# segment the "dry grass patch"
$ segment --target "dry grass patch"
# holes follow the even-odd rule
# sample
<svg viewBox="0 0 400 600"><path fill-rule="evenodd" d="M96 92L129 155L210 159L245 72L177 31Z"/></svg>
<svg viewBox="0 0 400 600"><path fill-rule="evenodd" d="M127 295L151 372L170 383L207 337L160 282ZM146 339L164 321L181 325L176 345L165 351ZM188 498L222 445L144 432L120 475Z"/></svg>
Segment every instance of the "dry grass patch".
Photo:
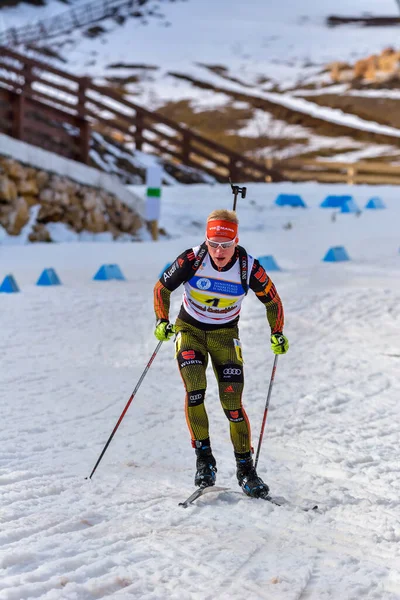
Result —
<svg viewBox="0 0 400 600"><path fill-rule="evenodd" d="M291 145L295 142L284 137L271 138L265 131L256 136L249 136L243 135L239 132L254 118L255 108L251 106L238 108L231 101L222 107L200 110L193 107L190 100L182 100L175 102L169 102L163 106L158 108L157 112L177 122L184 124L201 135L236 152L249 156L256 155L259 151L269 147L282 149Z"/></svg>
<svg viewBox="0 0 400 600"><path fill-rule="evenodd" d="M346 113L355 115L363 119L396 128L400 128L400 123L399 100L387 98L374 98L362 96L339 95L333 94L323 94L311 97L307 96L306 99L320 106L326 106L332 108L337 108ZM392 139L392 143L396 142Z"/></svg>

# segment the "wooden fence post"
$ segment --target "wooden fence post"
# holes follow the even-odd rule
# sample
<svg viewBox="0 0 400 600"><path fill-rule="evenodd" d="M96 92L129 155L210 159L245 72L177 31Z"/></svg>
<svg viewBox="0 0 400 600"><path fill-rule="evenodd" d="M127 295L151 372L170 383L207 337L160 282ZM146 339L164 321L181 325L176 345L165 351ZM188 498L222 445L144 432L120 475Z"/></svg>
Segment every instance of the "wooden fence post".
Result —
<svg viewBox="0 0 400 600"><path fill-rule="evenodd" d="M87 77L80 78L78 92L77 97L78 101L77 106L77 111L79 115L84 118L86 117L86 92L91 80Z"/></svg>
<svg viewBox="0 0 400 600"><path fill-rule="evenodd" d="M142 111L136 110L135 129L134 137L136 150L142 151L143 139L144 120Z"/></svg>
<svg viewBox="0 0 400 600"><path fill-rule="evenodd" d="M229 168L229 176L232 182L236 182L239 181L239 174L240 172L237 166L237 163L235 158L231 156L230 158L229 165L228 170Z"/></svg>
<svg viewBox="0 0 400 600"><path fill-rule="evenodd" d="M91 136L91 132L89 123L86 119L78 117L80 124L80 161L85 164L89 164L90 146Z"/></svg>
<svg viewBox="0 0 400 600"><path fill-rule="evenodd" d="M12 135L13 137L20 140L23 140L24 126L25 102L25 99L22 93L17 94L13 94L13 112Z"/></svg>
<svg viewBox="0 0 400 600"><path fill-rule="evenodd" d="M191 141L191 135L189 131L185 131L183 134L182 139L182 161L184 165L190 166Z"/></svg>
<svg viewBox="0 0 400 600"><path fill-rule="evenodd" d="M268 170L271 171L273 167L273 163L274 161L273 157L267 157L265 160L265 165ZM270 174L266 174L264 177L265 182L267 183L271 183L272 181L272 177Z"/></svg>
<svg viewBox="0 0 400 600"><path fill-rule="evenodd" d="M24 63L22 71L24 79L24 82L23 87L24 93L30 94L31 92L33 77L32 71L32 67L30 64Z"/></svg>
<svg viewBox="0 0 400 600"><path fill-rule="evenodd" d="M265 160L265 164L267 169L271 170L273 167L273 158L271 157L267 157Z"/></svg>
<svg viewBox="0 0 400 600"><path fill-rule="evenodd" d="M349 184L353 184L355 183L356 171L356 167L352 165L347 168L347 183Z"/></svg>
<svg viewBox="0 0 400 600"><path fill-rule="evenodd" d="M77 109L78 117L77 121L80 132L79 141L79 160L85 164L89 164L89 159L91 135L91 131L89 123L86 117L86 93L90 83L90 79L87 77L80 77L77 97Z"/></svg>

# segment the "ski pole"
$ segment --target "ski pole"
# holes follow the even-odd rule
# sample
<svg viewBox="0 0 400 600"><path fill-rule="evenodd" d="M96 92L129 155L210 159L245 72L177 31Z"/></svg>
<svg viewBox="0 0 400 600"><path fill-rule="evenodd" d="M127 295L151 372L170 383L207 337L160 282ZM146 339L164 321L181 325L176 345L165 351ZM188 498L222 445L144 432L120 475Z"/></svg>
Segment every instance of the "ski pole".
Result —
<svg viewBox="0 0 400 600"><path fill-rule="evenodd" d="M143 380L149 369L161 346L163 342L161 340L157 346L145 368L138 382L127 403L116 424L100 455L89 477L86 477L86 479L91 479L108 447L117 430L125 415L131 403Z"/></svg>
<svg viewBox="0 0 400 600"><path fill-rule="evenodd" d="M272 371L269 386L264 412L262 424L259 439L254 466L257 467L260 451L262 440L263 438L265 425L267 417L269 404L275 375L277 364L278 359L278 355L275 355L275 357Z"/></svg>

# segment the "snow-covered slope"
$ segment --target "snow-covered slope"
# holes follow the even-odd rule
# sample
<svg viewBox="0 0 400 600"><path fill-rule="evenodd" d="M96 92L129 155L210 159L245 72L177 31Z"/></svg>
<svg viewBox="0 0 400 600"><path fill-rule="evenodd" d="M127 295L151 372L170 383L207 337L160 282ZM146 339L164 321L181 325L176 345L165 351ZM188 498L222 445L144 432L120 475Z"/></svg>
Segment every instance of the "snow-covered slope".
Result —
<svg viewBox="0 0 400 600"><path fill-rule="evenodd" d="M368 13L382 15L396 15L399 10L395 0L359 0L349 3L345 0L317 2L310 0L294 3L287 0L253 0L251 6L238 0L200 0L180 0L173 2L166 1L150 2L148 6L164 18L135 19L130 16L131 10L122 10L120 21L109 19L101 23L101 30L96 37L90 37L77 30L52 40L39 40L37 45L50 47L65 63L54 58L55 63L77 73L86 74L108 82L130 77L134 82L124 84L125 90L132 99L148 108L158 108L170 101L189 100L195 110L230 104L235 91L281 103L283 107L336 124L349 124L356 129L384 133L372 118L365 124L352 115L316 104L295 98L296 88L329 83L329 76L322 72L331 61L348 61L353 64L356 60L398 44L397 27L371 28L352 26L329 29L324 20L332 13L347 15ZM0 11L0 29L22 25L27 22L64 12L69 6L56 0L48 0L46 6L38 8L24 4ZM328 145L335 147L331 134L321 136L305 128L302 133L309 141L304 146L281 151L268 148L258 154L282 158L301 152L324 151ZM373 150L354 136L347 149L360 152L351 156L351 160L384 154L397 156L397 129L393 133L393 147L381 146ZM282 137L282 128L276 114L267 127L258 128L258 134ZM222 86L228 94L211 93L198 85ZM71 7L85 5L83 1L75 0ZM291 139L290 129L285 129L283 137ZM338 151L344 146L344 140L338 140ZM380 99L391 91L380 90ZM280 93L271 95L277 88Z"/></svg>
<svg viewBox="0 0 400 600"><path fill-rule="evenodd" d="M72 40L67 58L74 70L84 70L86 61L91 60L90 73L101 74L110 62L124 62L157 65L166 71L191 69L196 63L227 64L239 75L252 74L269 76L278 81L294 82L299 76L299 67L306 68L304 63L320 65L333 60L347 60L358 55L363 56L382 48L396 42L396 28L373 29L353 27L346 29L327 29L323 20L332 13L349 15L367 13L392 16L399 11L395 0L380 0L379 5L373 0L359 0L349 3L345 0L327 0L322 3L306 0L300 3L293 3L288 0L253 0L250 6L238 0L219 0L218 4L211 0L180 0L172 2L166 1L157 3L168 22L150 19L144 27L139 20L127 19L121 27L111 20L105 26L109 33L94 40L85 39L78 30L68 37ZM57 0L48 0L45 7L21 5L16 8L3 8L0 14L2 29L23 25L34 20L64 12L68 7ZM83 1L75 1L73 6L84 5Z"/></svg>
<svg viewBox="0 0 400 600"><path fill-rule="evenodd" d="M370 196L380 194L388 206L387 210L335 215L317 206L332 187L305 185L249 185L246 201L239 200L240 241L253 255L273 254L283 270L272 275L285 305L290 352L279 360L258 470L276 493L296 504L318 502L320 513L307 513L246 498L237 487L227 421L218 401L215 379L210 369L207 401L213 445L218 462L218 483L232 489L227 493L211 495L184 511L178 504L193 489L194 459L185 422L183 388L174 360L172 343L163 345L91 482L86 480L156 345L153 335L152 287L162 267L185 248L202 240L205 216L215 207L231 207L232 195L228 186L172 186L164 190L161 223L173 238L162 243L122 244L64 244L49 246L0 247L0 279L13 272L22 290L20 294L0 294L0 401L2 420L0 439L0 600L85 600L100 599L181 600L400 600L399 425L400 299L398 237L400 210L397 188L350 188L361 209ZM250 293L244 304L240 328L246 364L245 406L251 420L256 447L273 359L263 306ZM271 207L278 191L299 191L309 206L305 210ZM128 281L100 283L91 279L101 263L118 263ZM328 264L320 261L329 246L344 244L353 260L347 263ZM54 266L64 285L56 288L41 288L34 285L43 267ZM180 293L173 294L171 313L177 315ZM349 188L335 186L334 193L349 192Z"/></svg>

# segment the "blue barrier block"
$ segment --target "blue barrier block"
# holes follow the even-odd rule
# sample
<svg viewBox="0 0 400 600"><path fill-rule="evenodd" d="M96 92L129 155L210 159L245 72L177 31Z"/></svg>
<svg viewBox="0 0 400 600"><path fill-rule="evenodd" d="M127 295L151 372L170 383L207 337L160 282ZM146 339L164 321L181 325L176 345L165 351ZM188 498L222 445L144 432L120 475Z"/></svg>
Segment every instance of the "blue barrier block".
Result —
<svg viewBox="0 0 400 600"><path fill-rule="evenodd" d="M117 264L112 264L111 267L112 274L114 279L122 281L126 280L120 268Z"/></svg>
<svg viewBox="0 0 400 600"><path fill-rule="evenodd" d="M268 272L273 271L281 271L281 268L280 268L272 255L267 255L258 257L259 264Z"/></svg>
<svg viewBox="0 0 400 600"><path fill-rule="evenodd" d="M336 247L331 247L326 254L322 260L328 262L337 262L348 261L350 260L349 256L347 252L343 246L338 246Z"/></svg>
<svg viewBox="0 0 400 600"><path fill-rule="evenodd" d="M0 287L0 293L15 293L20 291L18 286L13 276L14 275L8 274L4 279Z"/></svg>
<svg viewBox="0 0 400 600"><path fill-rule="evenodd" d="M112 279L110 267L109 265L102 265L98 270L94 276L92 280L103 281Z"/></svg>
<svg viewBox="0 0 400 600"><path fill-rule="evenodd" d="M275 204L279 206L305 207L306 207L306 205L300 195L294 194L279 194L275 201Z"/></svg>
<svg viewBox="0 0 400 600"><path fill-rule="evenodd" d="M61 285L61 282L56 272L53 268L47 268L45 269L44 269L39 278L36 284L36 285L40 286L44 286Z"/></svg>
<svg viewBox="0 0 400 600"><path fill-rule="evenodd" d="M348 202L354 198L350 195L328 195L325 199L320 205L320 207L327 208L341 208L343 204Z"/></svg>
<svg viewBox="0 0 400 600"><path fill-rule="evenodd" d="M120 268L117 264L103 264L99 269L95 275L94 274L93 280L100 281L113 280L111 279L122 280L126 280Z"/></svg>
<svg viewBox="0 0 400 600"><path fill-rule="evenodd" d="M361 212L359 208L353 199L352 199L343 203L341 207L340 212L345 213L359 213Z"/></svg>
<svg viewBox="0 0 400 600"><path fill-rule="evenodd" d="M380 197L372 197L370 199L365 206L366 209L384 209L387 207L386 206Z"/></svg>

